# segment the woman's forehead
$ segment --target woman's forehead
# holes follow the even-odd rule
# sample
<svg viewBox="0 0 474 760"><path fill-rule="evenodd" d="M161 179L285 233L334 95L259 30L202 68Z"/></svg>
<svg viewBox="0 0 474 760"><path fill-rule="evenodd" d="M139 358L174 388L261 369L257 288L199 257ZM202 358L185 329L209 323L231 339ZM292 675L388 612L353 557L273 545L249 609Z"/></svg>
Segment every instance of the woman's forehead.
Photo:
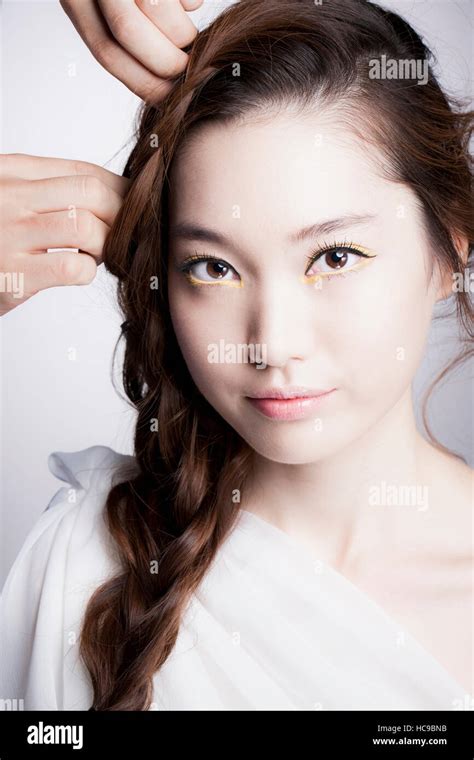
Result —
<svg viewBox="0 0 474 760"><path fill-rule="evenodd" d="M402 204L408 213L414 205L413 193L407 186L391 182L377 171L377 155L372 155L369 147L358 144L356 136L336 122L332 127L330 119L315 117L312 122L307 118L297 123L283 118L272 123L258 124L223 125L213 124L200 130L176 161L171 176L170 215L171 229L182 234L185 227L202 225L221 229L226 220L244 219L247 225L283 224L282 231L286 235L300 227L348 216L382 216L384 212L395 215L395 210Z"/></svg>

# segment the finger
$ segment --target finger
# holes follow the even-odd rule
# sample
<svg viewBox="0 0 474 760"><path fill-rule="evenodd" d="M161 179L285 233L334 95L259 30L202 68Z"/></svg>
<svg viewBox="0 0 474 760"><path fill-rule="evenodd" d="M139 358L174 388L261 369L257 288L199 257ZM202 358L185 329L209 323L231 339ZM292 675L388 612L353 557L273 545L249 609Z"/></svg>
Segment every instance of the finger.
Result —
<svg viewBox="0 0 474 760"><path fill-rule="evenodd" d="M109 72L139 97L149 103L157 103L164 99L172 88L172 84L165 79L157 77L118 44L112 35L101 13L94 0L82 0L79 8L69 0L60 0L61 5L70 19L79 34L91 51L96 60Z"/></svg>
<svg viewBox="0 0 474 760"><path fill-rule="evenodd" d="M18 223L16 231L16 242L17 250L38 251L45 251L49 248L76 248L93 256L100 262L104 243L110 228L101 220L96 218L90 211L82 209L75 209L39 214L33 214L24 218Z"/></svg>
<svg viewBox="0 0 474 760"><path fill-rule="evenodd" d="M197 34L197 29L187 14L180 0L158 0L158 2L151 2L151 0L135 0L137 6L150 20L173 44L179 48L187 46L194 40Z"/></svg>
<svg viewBox="0 0 474 760"><path fill-rule="evenodd" d="M186 67L188 60L188 55L174 45L163 32L158 29L137 6L133 0L97 0L103 15L113 36L132 56L140 62L150 71L160 77L167 79L172 79L178 76Z"/></svg>
<svg viewBox="0 0 474 760"><path fill-rule="evenodd" d="M75 209L87 209L108 225L111 226L123 202L120 195L94 175L77 175L35 180L24 182L20 182L16 191L19 199L25 208L39 214L67 209L71 211Z"/></svg>
<svg viewBox="0 0 474 760"><path fill-rule="evenodd" d="M87 285L94 279L97 272L97 264L93 257L85 253L61 252L63 253L54 252L41 255L24 254L18 261L18 266L23 260L24 282L24 290L30 296L41 290L56 286L77 285Z"/></svg>
<svg viewBox="0 0 474 760"><path fill-rule="evenodd" d="M121 196L125 195L130 185L130 179L118 175L100 166L88 162L57 158L45 157L16 153L18 154L2 154L0 164L0 177L14 177L34 180L65 176L76 176L91 175L96 177Z"/></svg>

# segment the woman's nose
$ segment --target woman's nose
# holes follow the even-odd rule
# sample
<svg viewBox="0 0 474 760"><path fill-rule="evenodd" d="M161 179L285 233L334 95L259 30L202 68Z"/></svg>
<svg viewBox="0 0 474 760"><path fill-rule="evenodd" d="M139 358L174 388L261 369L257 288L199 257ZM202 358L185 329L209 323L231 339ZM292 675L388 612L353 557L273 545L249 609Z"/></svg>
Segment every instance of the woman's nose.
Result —
<svg viewBox="0 0 474 760"><path fill-rule="evenodd" d="M266 286L255 294L253 306L249 309L248 342L260 347L260 352L265 358L265 363L270 366L281 367L291 360L304 360L310 357L315 350L315 311L307 294L301 291L301 284L297 282L292 288L287 281L282 281Z"/></svg>

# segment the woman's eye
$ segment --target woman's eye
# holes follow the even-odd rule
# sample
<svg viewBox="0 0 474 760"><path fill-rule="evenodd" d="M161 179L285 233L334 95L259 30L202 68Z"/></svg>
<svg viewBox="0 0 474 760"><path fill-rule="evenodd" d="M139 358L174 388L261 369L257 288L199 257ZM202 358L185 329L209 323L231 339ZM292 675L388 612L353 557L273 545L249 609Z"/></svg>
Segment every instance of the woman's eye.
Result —
<svg viewBox="0 0 474 760"><path fill-rule="evenodd" d="M340 270L349 270L363 257L367 254L355 252L351 249L342 247L338 247L326 251L316 255L313 259L309 269L307 270L306 275L313 275L329 273L336 273ZM317 263L317 269L314 268Z"/></svg>
<svg viewBox="0 0 474 760"><path fill-rule="evenodd" d="M238 280L239 277L233 268L225 262L217 259L208 258L193 262L187 263L182 269L185 273L189 275L194 279L203 282L214 282L234 280Z"/></svg>

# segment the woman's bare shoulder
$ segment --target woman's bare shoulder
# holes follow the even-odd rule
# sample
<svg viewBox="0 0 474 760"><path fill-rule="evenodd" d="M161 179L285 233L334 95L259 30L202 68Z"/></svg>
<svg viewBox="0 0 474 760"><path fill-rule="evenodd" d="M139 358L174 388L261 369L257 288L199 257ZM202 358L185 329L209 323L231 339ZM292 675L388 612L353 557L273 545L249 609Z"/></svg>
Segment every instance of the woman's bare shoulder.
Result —
<svg viewBox="0 0 474 760"><path fill-rule="evenodd" d="M438 477L442 479L451 489L454 496L455 493L461 501L463 506L472 510L473 504L474 470L465 462L457 456L442 451L438 451Z"/></svg>
<svg viewBox="0 0 474 760"><path fill-rule="evenodd" d="M430 451L431 460L429 473L430 510L441 530L446 548L450 545L457 550L458 556L471 557L473 550L474 484L474 470L461 459L453 454L438 449L430 445Z"/></svg>

